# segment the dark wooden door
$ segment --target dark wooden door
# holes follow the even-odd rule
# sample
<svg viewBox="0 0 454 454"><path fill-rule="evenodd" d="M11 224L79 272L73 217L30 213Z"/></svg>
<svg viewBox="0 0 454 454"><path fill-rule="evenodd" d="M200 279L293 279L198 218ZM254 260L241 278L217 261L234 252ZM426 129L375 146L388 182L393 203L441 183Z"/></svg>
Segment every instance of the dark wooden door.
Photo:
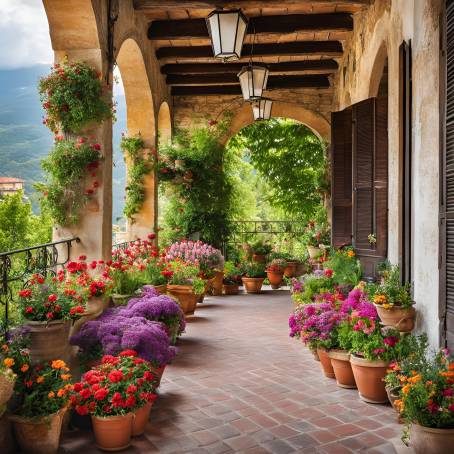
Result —
<svg viewBox="0 0 454 454"><path fill-rule="evenodd" d="M348 108L342 111L332 113L331 122L332 129L331 150L331 165L332 211L332 242L333 246L338 247L345 244L351 244L352 240L352 109Z"/></svg>
<svg viewBox="0 0 454 454"><path fill-rule="evenodd" d="M440 237L441 265L441 296L440 300L442 342L450 348L454 350L454 1L448 1L446 5L444 50L442 48L442 57L445 62L445 73L441 76L444 80L445 104L442 113L445 118L443 143L441 161L441 169L442 179L440 203L440 223L441 233Z"/></svg>
<svg viewBox="0 0 454 454"><path fill-rule="evenodd" d="M352 145L353 155L353 245L362 264L364 277L372 278L376 277L376 265L387 258L388 204L388 144L387 121L387 98L382 98L371 98L354 105L352 110L353 130L353 141ZM375 237L376 241L371 241L371 234Z"/></svg>

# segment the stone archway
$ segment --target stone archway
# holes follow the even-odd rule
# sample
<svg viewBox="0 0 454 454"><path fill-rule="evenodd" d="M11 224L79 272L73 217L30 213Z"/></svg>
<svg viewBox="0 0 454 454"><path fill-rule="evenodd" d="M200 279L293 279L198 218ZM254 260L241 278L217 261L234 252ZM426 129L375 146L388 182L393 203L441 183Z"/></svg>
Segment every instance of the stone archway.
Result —
<svg viewBox="0 0 454 454"><path fill-rule="evenodd" d="M380 85L383 81L384 71L387 70L388 54L386 44L383 42L379 48L375 57L370 76L369 89L369 97L376 97L379 95L379 91Z"/></svg>
<svg viewBox="0 0 454 454"><path fill-rule="evenodd" d="M144 141L146 148L144 152L148 152L155 147L156 141L155 115L154 111L152 91L142 51L136 41L128 37L122 44L116 59L120 71L125 93L127 116L127 127L129 135L140 134ZM133 222L128 219L127 228L127 235L130 240L138 238L145 238L146 234L154 230L157 217L156 180L154 173L145 176L145 201L141 210L134 218Z"/></svg>
<svg viewBox="0 0 454 454"><path fill-rule="evenodd" d="M298 105L280 102L273 102L272 117L290 118L303 124L310 128L323 142L330 142L330 132L331 128L329 123L322 115ZM226 141L237 133L246 126L254 122L251 106L246 103L239 108L233 117L228 133L226 135Z"/></svg>
<svg viewBox="0 0 454 454"><path fill-rule="evenodd" d="M172 137L172 124L170 110L169 106L167 102L163 102L160 107L158 115L158 136L159 144L165 144L169 143Z"/></svg>

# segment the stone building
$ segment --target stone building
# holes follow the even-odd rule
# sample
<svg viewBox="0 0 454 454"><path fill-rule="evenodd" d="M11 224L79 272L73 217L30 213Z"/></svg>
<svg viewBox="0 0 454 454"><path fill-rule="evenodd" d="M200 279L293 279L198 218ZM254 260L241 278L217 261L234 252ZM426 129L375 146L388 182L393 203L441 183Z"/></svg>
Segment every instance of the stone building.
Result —
<svg viewBox="0 0 454 454"><path fill-rule="evenodd" d="M23 190L24 186L24 180L12 177L0 177L0 196L9 195L11 195L19 191Z"/></svg>

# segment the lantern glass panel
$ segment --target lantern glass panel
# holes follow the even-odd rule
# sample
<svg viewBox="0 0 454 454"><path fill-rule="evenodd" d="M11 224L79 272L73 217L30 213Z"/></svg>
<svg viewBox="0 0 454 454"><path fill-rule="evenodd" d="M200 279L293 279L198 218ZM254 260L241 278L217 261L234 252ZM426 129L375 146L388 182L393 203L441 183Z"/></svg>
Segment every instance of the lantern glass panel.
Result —
<svg viewBox="0 0 454 454"><path fill-rule="evenodd" d="M259 120L268 120L271 118L272 104L272 100L264 98L254 102L252 106L254 120L258 121Z"/></svg>
<svg viewBox="0 0 454 454"><path fill-rule="evenodd" d="M252 100L261 98L265 89L267 84L269 71L266 67L251 65L253 66L244 67L238 75L244 99L247 100Z"/></svg>

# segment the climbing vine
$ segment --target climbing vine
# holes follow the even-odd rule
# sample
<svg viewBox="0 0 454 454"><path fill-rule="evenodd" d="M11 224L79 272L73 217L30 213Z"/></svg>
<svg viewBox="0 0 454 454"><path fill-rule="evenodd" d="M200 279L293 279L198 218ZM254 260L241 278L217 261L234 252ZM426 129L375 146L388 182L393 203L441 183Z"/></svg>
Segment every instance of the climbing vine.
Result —
<svg viewBox="0 0 454 454"><path fill-rule="evenodd" d="M125 154L125 158L128 164L128 182L126 188L126 197L124 213L129 220L133 221L135 216L141 209L145 200L146 195L145 186L145 177L153 171L157 155L156 151L149 153L144 153L144 142L140 134L129 137L123 134L120 144L121 148Z"/></svg>
<svg viewBox="0 0 454 454"><path fill-rule="evenodd" d="M81 137L77 139L65 139L58 135L54 146L47 157L41 161L41 165L46 174L46 182L36 184L36 188L43 194L42 203L47 207L52 218L59 225L63 226L76 224L79 219L81 210L95 194L99 185L97 178L97 170L102 157L100 152L101 148L98 143L91 143L88 139Z"/></svg>

